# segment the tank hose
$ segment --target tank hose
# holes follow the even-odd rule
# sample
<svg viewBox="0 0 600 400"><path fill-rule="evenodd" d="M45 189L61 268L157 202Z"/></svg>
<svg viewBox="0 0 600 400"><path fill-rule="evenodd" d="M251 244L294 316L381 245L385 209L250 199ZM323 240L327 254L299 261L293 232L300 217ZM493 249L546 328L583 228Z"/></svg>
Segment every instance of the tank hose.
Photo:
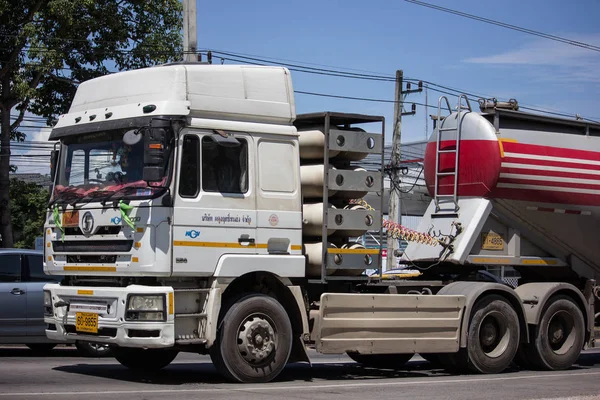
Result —
<svg viewBox="0 0 600 400"><path fill-rule="evenodd" d="M438 240L430 235L412 230L400 224L394 222L390 220L384 219L382 223L383 228L386 230L386 235L395 239L404 240L408 242L415 242L432 246L440 244ZM374 208L362 199L349 200L351 204L357 204L366 208L367 210L374 211Z"/></svg>

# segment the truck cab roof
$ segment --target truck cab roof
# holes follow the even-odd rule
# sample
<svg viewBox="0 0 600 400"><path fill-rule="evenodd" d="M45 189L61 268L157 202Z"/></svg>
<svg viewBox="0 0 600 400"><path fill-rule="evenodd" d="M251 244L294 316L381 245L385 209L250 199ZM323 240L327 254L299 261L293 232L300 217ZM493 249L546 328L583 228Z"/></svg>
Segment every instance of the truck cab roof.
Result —
<svg viewBox="0 0 600 400"><path fill-rule="evenodd" d="M80 83L68 114L61 115L50 136L54 140L84 130L92 133L108 122L156 116L175 115L202 118L286 125L291 125L296 118L293 87L289 71L282 67L272 67L237 65L173 64L116 73Z"/></svg>

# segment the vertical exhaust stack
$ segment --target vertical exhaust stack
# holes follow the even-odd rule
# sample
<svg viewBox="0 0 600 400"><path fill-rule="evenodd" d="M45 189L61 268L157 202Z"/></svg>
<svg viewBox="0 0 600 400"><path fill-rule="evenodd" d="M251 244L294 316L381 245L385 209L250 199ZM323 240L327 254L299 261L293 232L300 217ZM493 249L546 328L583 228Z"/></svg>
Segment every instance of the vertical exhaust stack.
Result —
<svg viewBox="0 0 600 400"><path fill-rule="evenodd" d="M307 258L306 276L323 280L359 276L367 269L379 269L381 265L381 245L374 249L366 249L360 237L368 231L380 231L379 243L382 243L381 225L383 204L375 204L373 209L356 203L369 192L381 192L383 186L382 175L383 165L384 121L383 117L336 113L300 114L295 123L299 133L299 145L303 208L303 235L304 251ZM376 165L368 170L354 164L371 154L377 158ZM379 133L370 133L361 128L362 124L372 128L378 124Z"/></svg>

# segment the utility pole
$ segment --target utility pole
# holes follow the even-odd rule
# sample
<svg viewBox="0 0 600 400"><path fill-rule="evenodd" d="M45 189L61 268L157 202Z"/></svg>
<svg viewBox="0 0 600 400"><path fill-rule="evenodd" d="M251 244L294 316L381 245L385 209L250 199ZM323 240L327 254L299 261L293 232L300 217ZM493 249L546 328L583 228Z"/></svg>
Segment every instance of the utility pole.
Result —
<svg viewBox="0 0 600 400"><path fill-rule="evenodd" d="M391 168L389 194L389 204L388 217L390 221L400 223L400 193L395 188L394 182L398 182L400 161L401 157L401 147L400 143L401 137L401 120L403 105L403 98L402 94L403 82L403 70L396 70L395 100L394 107L392 149L390 166ZM388 235L387 242L387 248L386 269L391 269L396 267L396 251L398 247L396 239Z"/></svg>
<svg viewBox="0 0 600 400"><path fill-rule="evenodd" d="M410 83L407 84L407 89L403 91L403 70L397 70L396 75L395 100L394 107L394 120L391 159L390 165L391 169L389 195L389 204L388 217L390 221L401 224L400 194L401 195L399 186L400 182L401 148L401 118L405 115L414 115L416 112L416 105L412 104L411 111L407 112L404 111L404 101L406 96L411 93L421 92L423 84L420 80L418 84L418 89L411 89ZM386 269L395 268L397 260L396 253L398 246L397 238L387 237L387 248Z"/></svg>
<svg viewBox="0 0 600 400"><path fill-rule="evenodd" d="M429 110L428 97L428 86L425 86L425 114L424 112L425 118L425 141L427 141L429 136L428 125L428 114Z"/></svg>
<svg viewBox="0 0 600 400"><path fill-rule="evenodd" d="M196 0L183 0L184 11L183 16L183 22L184 32L183 45L184 55L183 60L187 62L198 62L197 49L197 38L196 15Z"/></svg>

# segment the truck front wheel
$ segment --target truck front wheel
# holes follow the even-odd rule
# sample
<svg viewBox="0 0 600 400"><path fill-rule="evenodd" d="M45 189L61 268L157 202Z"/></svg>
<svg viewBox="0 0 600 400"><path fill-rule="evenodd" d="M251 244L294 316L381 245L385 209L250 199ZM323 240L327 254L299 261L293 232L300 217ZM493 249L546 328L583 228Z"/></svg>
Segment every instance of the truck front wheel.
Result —
<svg viewBox="0 0 600 400"><path fill-rule="evenodd" d="M150 349L132 348L114 347L112 351L117 361L129 369L141 371L157 371L167 366L176 358L178 351L170 349Z"/></svg>
<svg viewBox="0 0 600 400"><path fill-rule="evenodd" d="M220 322L216 341L210 349L210 355L213 362L218 371L229 380L246 383L269 382L279 375L287 363L291 351L292 335L292 327L288 316L282 305L273 298L265 295L257 294L251 294L241 298L230 307Z"/></svg>
<svg viewBox="0 0 600 400"><path fill-rule="evenodd" d="M583 315L580 309L568 296L556 296L548 301L548 305L542 315L536 333L534 342L522 346L522 358L528 361L534 367L547 370L561 370L569 368L579 357L585 338L585 325Z"/></svg>

